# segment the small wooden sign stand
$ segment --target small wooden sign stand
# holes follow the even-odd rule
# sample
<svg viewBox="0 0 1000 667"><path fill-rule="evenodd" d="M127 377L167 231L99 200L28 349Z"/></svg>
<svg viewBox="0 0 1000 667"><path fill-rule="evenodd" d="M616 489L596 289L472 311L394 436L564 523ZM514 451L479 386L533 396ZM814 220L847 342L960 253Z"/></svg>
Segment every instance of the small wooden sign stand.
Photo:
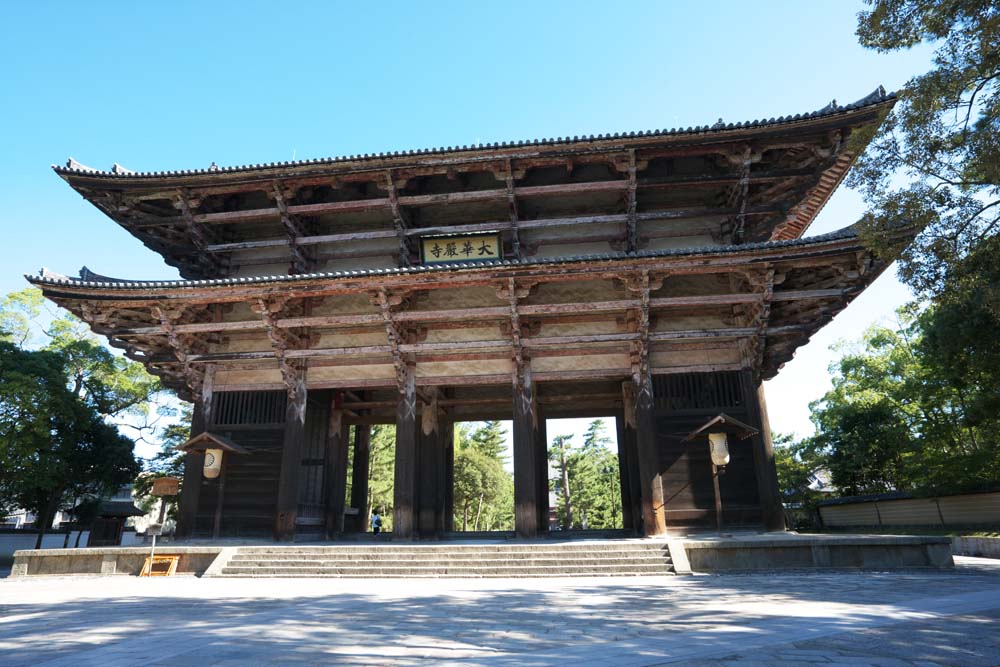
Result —
<svg viewBox="0 0 1000 667"><path fill-rule="evenodd" d="M154 480L152 494L160 497L160 506L158 522L149 526L147 530L152 539L150 555L146 559L142 570L139 576L171 576L175 573L180 556L155 556L156 539L161 533L165 515L165 503L163 496L178 496L179 486L179 479L172 477L164 477Z"/></svg>

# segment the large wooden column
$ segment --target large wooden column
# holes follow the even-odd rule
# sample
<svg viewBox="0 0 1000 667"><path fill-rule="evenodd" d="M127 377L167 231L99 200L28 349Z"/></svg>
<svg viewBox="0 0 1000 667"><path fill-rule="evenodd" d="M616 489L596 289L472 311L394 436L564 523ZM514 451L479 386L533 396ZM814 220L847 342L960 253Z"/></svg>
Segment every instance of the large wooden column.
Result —
<svg viewBox="0 0 1000 667"><path fill-rule="evenodd" d="M759 425L760 433L751 438L754 458L755 472L758 487L763 527L769 531L785 531L785 517L777 477L772 440L763 387L762 383L756 383L750 371L742 373L743 394L747 403L752 425Z"/></svg>
<svg viewBox="0 0 1000 667"><path fill-rule="evenodd" d="M639 476L642 520L642 533L647 536L658 536L667 534L664 500L661 476L661 467L656 440L655 407L653 392L652 379L648 371L639 375L639 383L626 383L624 399L627 411L634 404L636 443L636 460Z"/></svg>
<svg viewBox="0 0 1000 667"><path fill-rule="evenodd" d="M370 448L371 426L359 424L355 425L354 450L353 457L351 506L357 509L356 521L351 528L356 532L363 533L368 531L368 499L370 463Z"/></svg>
<svg viewBox="0 0 1000 667"><path fill-rule="evenodd" d="M413 538L415 525L416 493L417 433L418 428L416 398L415 370L413 364L406 364L402 370L401 389L397 404L394 480L393 539L409 540Z"/></svg>
<svg viewBox="0 0 1000 667"><path fill-rule="evenodd" d="M454 421L448 417L440 424L445 466L443 531L448 532L454 531L454 459L455 454L454 447Z"/></svg>
<svg viewBox="0 0 1000 667"><path fill-rule="evenodd" d="M547 533L549 529L549 478L546 422L536 399L537 423L537 429L535 439L537 489L536 493L537 523L539 533Z"/></svg>
<svg viewBox="0 0 1000 667"><path fill-rule="evenodd" d="M514 508L515 530L519 538L532 538L537 535L539 523L538 504L538 479L537 474L539 438L539 418L530 365L526 360L519 372L515 373L519 381L514 384L513 404L514 408L513 432L514 484Z"/></svg>
<svg viewBox="0 0 1000 667"><path fill-rule="evenodd" d="M295 535L298 506L298 490L303 447L305 436L305 419L307 403L307 394L304 368L289 367L284 370L287 392L286 420L285 424L274 528L274 539L280 541L292 541Z"/></svg>
<svg viewBox="0 0 1000 667"><path fill-rule="evenodd" d="M179 503L178 525L176 531L177 538L189 538L194 534L197 511L203 478L204 454L195 452L185 454L183 482ZM192 437L210 429L212 424L212 413L214 366L208 366L204 372L200 395L194 405L190 435Z"/></svg>
<svg viewBox="0 0 1000 667"><path fill-rule="evenodd" d="M423 403L418 435L417 470L418 505L417 518L417 530L421 538L438 537L445 530L446 483L446 472L445 449L440 426L440 416L436 390L430 390L435 394L430 403Z"/></svg>
<svg viewBox="0 0 1000 667"><path fill-rule="evenodd" d="M344 532L344 514L346 498L347 461L349 426L343 422L342 396L341 392L335 392L331 400L326 441L326 524L327 539Z"/></svg>
<svg viewBox="0 0 1000 667"><path fill-rule="evenodd" d="M623 528L638 533L642 533L642 514L641 493L637 463L636 434L634 419L634 413L627 416L623 414L616 417L618 440L618 452L620 485L623 519Z"/></svg>

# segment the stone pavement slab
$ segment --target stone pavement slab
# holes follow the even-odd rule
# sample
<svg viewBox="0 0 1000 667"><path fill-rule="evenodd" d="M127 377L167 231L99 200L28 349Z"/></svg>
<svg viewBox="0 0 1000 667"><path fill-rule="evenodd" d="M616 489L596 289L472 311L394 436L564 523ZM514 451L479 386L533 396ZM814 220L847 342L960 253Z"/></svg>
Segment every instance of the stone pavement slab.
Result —
<svg viewBox="0 0 1000 667"><path fill-rule="evenodd" d="M102 577L45 577L0 581L0 666L17 667L29 665L117 667L127 665L425 665L573 665L583 667L678 664L736 667L803 665L887 667L945 665L1000 665L1000 561L960 558L955 571L804 573L708 576L535 580L392 580L226 579Z"/></svg>

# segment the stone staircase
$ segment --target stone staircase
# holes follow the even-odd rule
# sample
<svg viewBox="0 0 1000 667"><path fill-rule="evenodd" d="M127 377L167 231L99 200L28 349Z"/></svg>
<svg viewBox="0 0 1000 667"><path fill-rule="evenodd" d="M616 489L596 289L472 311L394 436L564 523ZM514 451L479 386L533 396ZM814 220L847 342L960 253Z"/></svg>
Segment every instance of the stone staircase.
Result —
<svg viewBox="0 0 1000 667"><path fill-rule="evenodd" d="M461 578L510 577L662 576L675 573L669 549L666 543L621 540L593 542L533 542L477 545L439 544L428 545L412 544L241 547L234 549L226 562L214 570L222 577L303 577L392 578L446 577Z"/></svg>

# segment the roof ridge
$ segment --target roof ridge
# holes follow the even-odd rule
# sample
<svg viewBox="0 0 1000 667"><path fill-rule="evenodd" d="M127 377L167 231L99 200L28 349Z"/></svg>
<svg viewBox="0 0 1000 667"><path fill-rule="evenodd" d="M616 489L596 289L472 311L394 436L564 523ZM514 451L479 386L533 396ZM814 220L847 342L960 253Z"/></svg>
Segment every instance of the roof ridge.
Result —
<svg viewBox="0 0 1000 667"><path fill-rule="evenodd" d="M894 92L887 92L881 84L870 94L852 103L840 105L834 100L819 110L791 115L731 123L724 123L721 117L715 124L677 128L567 136L563 137L481 143L468 145L390 151L298 160L219 167L214 161L209 168L195 169L155 171L134 171L126 169L116 162L111 170L98 170L81 163L70 157L64 166L52 165L53 170L60 174L79 174L126 179L149 178L198 175L216 173L234 173L284 167L294 167L306 165L325 165L351 161L380 159L409 156L423 156L491 149L562 144L637 138L711 133L776 125L834 115L895 100L898 95Z"/></svg>

